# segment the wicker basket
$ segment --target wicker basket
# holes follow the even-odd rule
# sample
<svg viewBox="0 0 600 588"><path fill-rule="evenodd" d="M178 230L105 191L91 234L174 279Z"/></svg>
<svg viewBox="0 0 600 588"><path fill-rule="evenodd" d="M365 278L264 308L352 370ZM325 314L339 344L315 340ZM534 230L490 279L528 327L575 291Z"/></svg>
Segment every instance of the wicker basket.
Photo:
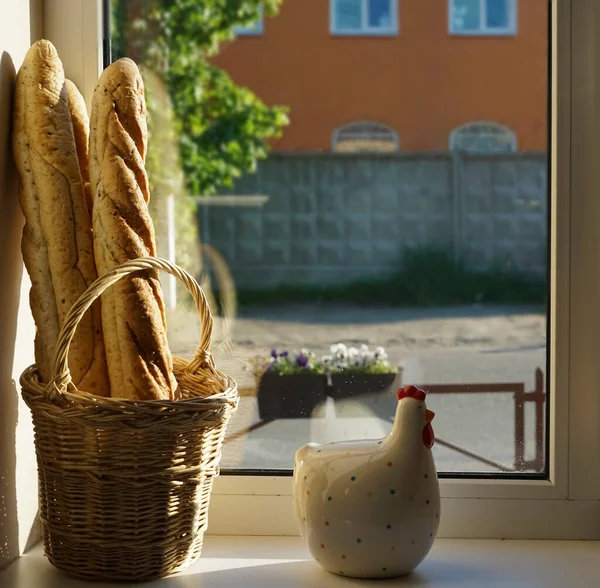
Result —
<svg viewBox="0 0 600 588"><path fill-rule="evenodd" d="M199 557L205 529L212 482L218 471L221 449L228 419L238 406L237 383L216 369L208 350L212 332L212 319L204 294L192 276L180 268L158 258L144 258L127 262L94 282L71 309L58 340L53 381L49 384L40 384L34 364L21 375L22 394L33 415L39 482L40 512L46 557L58 568L85 579L144 580L166 576L183 568ZM191 292L202 320L201 342L193 361L174 357L174 371L183 397L176 401L138 401L99 397L74 389L67 364L68 349L78 323L85 312L103 291L122 277L136 271L162 269L179 278Z"/></svg>

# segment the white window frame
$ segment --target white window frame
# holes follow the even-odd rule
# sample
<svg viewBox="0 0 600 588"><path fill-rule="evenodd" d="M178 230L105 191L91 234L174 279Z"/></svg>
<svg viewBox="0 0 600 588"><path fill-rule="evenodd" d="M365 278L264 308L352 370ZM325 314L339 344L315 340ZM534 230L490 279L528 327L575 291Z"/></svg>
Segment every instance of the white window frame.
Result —
<svg viewBox="0 0 600 588"><path fill-rule="evenodd" d="M518 0L506 0L508 5L509 15L509 22L508 27L501 29L488 27L486 23L486 0L479 0L480 6L480 26L478 30L472 31L466 31L454 28L453 15L453 10L456 0L448 0L448 16L449 34L459 36L513 36L517 34L518 8Z"/></svg>
<svg viewBox="0 0 600 588"><path fill-rule="evenodd" d="M336 0L330 0L330 34L337 36L395 36L399 34L399 19L398 4L399 0L389 0L391 8L391 26L386 28L378 27L370 27L368 24L368 0L362 0L362 22L363 26L359 30L341 29L336 26Z"/></svg>
<svg viewBox="0 0 600 588"><path fill-rule="evenodd" d="M244 37L248 36L250 37L263 35L264 31L264 13L262 8L260 8L260 14L259 18L255 22L256 27L252 28L245 26L240 26L234 27L234 33L236 36L240 36Z"/></svg>
<svg viewBox="0 0 600 588"><path fill-rule="evenodd" d="M483 120L479 120L475 121L470 121L453 129L450 133L449 138L449 151L463 151L456 144L461 134L465 132L469 132L470 129L477 125L487 125L505 133L510 135L511 154L517 152L517 135L511 128L493 121ZM507 153L505 152L494 152L489 153Z"/></svg>
<svg viewBox="0 0 600 588"><path fill-rule="evenodd" d="M600 165L600 87L590 73L600 68L600 3L596 0L555 0L552 4L553 33L552 50L553 91L552 104L553 131L552 135L551 218L550 231L554 246L551 251L552 322L548 344L551 359L549 412L550 434L549 480L443 478L440 483L442 498L441 537L545 539L600 539L600 382L597 353L600 348L600 265L597 241L597 224L600 217ZM292 481L290 477L222 476L216 479L211 500L209 534L294 535L298 533L292 513ZM93 88L90 80L99 77L101 46L98 4L93 0L53 0L46 4L45 36L55 43L63 60L67 76L80 85L89 104Z"/></svg>
<svg viewBox="0 0 600 588"><path fill-rule="evenodd" d="M332 134L332 151L337 153L336 146L340 141L341 135L348 131L352 133L354 128L358 128L362 125L372 125L380 128L385 131L389 132L391 138L394 145L393 151L398 151L400 147L400 141L398 133L394 128L379 122L370 120L361 120L357 121L353 121L335 129ZM382 151L372 151L378 153ZM357 139L360 137L357 134Z"/></svg>

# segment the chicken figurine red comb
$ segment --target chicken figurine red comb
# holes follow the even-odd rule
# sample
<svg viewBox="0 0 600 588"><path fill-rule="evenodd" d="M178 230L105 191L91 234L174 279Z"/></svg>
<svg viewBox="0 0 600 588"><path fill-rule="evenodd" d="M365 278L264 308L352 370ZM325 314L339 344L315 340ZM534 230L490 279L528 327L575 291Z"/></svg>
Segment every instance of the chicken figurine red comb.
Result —
<svg viewBox="0 0 600 588"><path fill-rule="evenodd" d="M402 388L397 391L397 397L399 401L403 398L410 397L420 401L426 401L426 392L412 385Z"/></svg>
<svg viewBox="0 0 600 588"><path fill-rule="evenodd" d="M411 384L396 391L397 405L393 426L388 436L381 439L337 442L325 445L307 444L296 453L294 473L294 510L301 534L315 560L328 571L348 577L363 578L388 578L409 574L428 554L438 530L440 515L440 500L436 469L431 450L434 443L432 421L435 414L426 407L426 392Z"/></svg>

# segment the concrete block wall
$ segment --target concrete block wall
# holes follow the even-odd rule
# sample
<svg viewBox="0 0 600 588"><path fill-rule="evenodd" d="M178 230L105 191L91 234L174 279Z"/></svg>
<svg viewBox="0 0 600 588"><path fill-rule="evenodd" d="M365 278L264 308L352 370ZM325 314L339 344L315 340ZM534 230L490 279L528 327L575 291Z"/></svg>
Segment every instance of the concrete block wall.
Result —
<svg viewBox="0 0 600 588"><path fill-rule="evenodd" d="M296 284L342 283L398 271L406 248L432 247L446 249L475 268L499 267L539 275L545 271L547 207L546 155L458 156L447 153L431 154L390 154L383 155L318 153L285 155L273 154L259 165L256 173L240 179L231 193L239 195L266 195L270 198L264 207L226 206L202 206L198 211L200 237L218 249L229 264L237 284L249 287L273 286L279 283Z"/></svg>

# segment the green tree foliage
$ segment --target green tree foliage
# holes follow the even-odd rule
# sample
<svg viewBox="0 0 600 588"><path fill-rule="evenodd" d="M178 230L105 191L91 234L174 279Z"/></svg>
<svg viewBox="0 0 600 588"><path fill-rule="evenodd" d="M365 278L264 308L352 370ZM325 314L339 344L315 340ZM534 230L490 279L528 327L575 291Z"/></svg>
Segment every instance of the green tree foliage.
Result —
<svg viewBox="0 0 600 588"><path fill-rule="evenodd" d="M230 77L211 62L210 58L216 54L221 42L232 39L234 26L249 25L259 17L262 9L265 15L275 15L282 0L113 0L113 43L116 56L129 56L161 78L168 89L173 110L173 124L178 137L182 165L188 190L194 195L211 195L223 188L232 186L235 179L245 173L254 171L258 160L267 156L270 140L278 137L287 122L286 109L282 107L268 107L248 89L236 85Z"/></svg>

